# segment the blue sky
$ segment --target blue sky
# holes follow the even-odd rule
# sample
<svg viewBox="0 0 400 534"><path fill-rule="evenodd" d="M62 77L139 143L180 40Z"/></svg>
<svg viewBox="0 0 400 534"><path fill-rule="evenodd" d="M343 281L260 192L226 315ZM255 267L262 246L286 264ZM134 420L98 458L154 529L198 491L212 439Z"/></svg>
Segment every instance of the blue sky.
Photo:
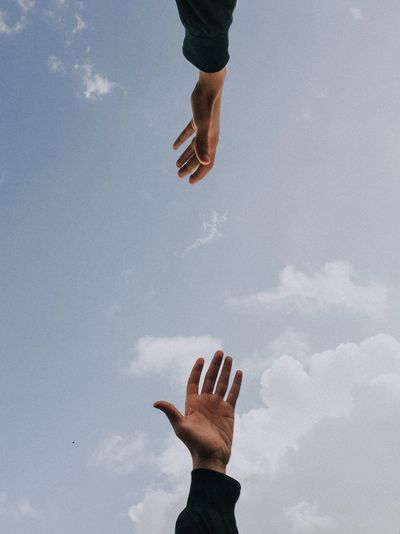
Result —
<svg viewBox="0 0 400 534"><path fill-rule="evenodd" d="M227 473L241 481L242 495L237 507L238 530L258 534L307 533L397 534L400 527L400 485L398 481L400 433L396 430L400 410L399 269L399 142L398 3L388 0L384 9L373 1L238 2L230 35L230 60L222 101L221 136L214 170L195 187L177 178L172 143L191 117L190 98L198 72L181 54L183 31L174 2L129 1L21 0L0 1L1 86L0 171L0 355L1 359L0 530L10 534L114 532L142 534L172 532L176 516L185 504L190 477L190 456L171 434L167 421L151 405L160 398L183 405L184 380L195 358L222 347L245 373L238 406L233 459Z"/></svg>

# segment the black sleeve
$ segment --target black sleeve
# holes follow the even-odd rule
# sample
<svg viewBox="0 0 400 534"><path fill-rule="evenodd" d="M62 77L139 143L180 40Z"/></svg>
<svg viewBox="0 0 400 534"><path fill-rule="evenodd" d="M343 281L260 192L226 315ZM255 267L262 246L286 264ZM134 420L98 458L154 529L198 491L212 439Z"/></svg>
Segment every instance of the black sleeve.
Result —
<svg viewBox="0 0 400 534"><path fill-rule="evenodd" d="M176 0L177 5L181 21L185 28L185 36L182 50L185 57L200 70L206 72L216 72L225 67L229 60L228 48L229 48L228 32L233 20L233 12L237 4L237 0Z"/></svg>
<svg viewBox="0 0 400 534"><path fill-rule="evenodd" d="M175 534L238 534L234 512L235 505L239 497L241 487L238 481L224 474L205 469L194 469L191 474L191 485L186 508L179 515L176 523Z"/></svg>

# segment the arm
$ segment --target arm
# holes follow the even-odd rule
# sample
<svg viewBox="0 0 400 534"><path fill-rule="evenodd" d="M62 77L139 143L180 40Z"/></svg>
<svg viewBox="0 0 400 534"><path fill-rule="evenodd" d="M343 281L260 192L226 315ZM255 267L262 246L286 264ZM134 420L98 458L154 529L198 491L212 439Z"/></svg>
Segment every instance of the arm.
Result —
<svg viewBox="0 0 400 534"><path fill-rule="evenodd" d="M183 45L183 54L191 63L199 69L199 77L191 97L191 102L193 117L172 145L175 150L194 134L196 134L189 145L176 162L179 178L191 174L189 183L194 184L206 176L214 165L219 136L220 111L223 86L226 74L226 65L229 60L228 43L228 34L237 0L176 0L181 21L185 28L185 37Z"/></svg>
<svg viewBox="0 0 400 534"><path fill-rule="evenodd" d="M227 392L232 365L232 359L228 356L225 360L217 383L217 377L223 358L223 351L217 351L207 371L201 393L197 390L205 360L199 358L194 365L187 384L185 415L181 414L175 406L165 401L158 401L153 405L166 414L176 435L188 448L192 458L193 466L191 486L186 508L179 515L176 525L176 534L207 534L211 533L226 534L237 534L234 508L240 493L240 483L226 475L226 466L230 460L233 435L235 406L240 390L243 372L237 371L225 402L224 397Z"/></svg>

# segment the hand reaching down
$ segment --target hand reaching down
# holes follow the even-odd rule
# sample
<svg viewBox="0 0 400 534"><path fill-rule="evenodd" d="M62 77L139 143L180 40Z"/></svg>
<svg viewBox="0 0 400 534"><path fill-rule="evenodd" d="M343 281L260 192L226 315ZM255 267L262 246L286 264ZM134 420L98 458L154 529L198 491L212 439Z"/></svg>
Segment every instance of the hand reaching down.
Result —
<svg viewBox="0 0 400 534"><path fill-rule="evenodd" d="M166 414L178 438L188 447L193 459L193 469L200 468L210 469L224 473L230 458L233 437L234 419L234 410L241 386L242 378L242 371L236 371L233 382L226 400L223 399L227 391L232 367L232 357L226 356L217 384L217 376L223 360L223 351L217 351L214 356L207 371L201 393L199 393L199 383L205 360L199 357L193 367L187 383L185 410L185 415L181 414L174 405L165 401L157 401L153 405Z"/></svg>
<svg viewBox="0 0 400 534"><path fill-rule="evenodd" d="M189 183L195 184L207 175L213 167L219 138L220 112L223 86L226 74L226 67L217 73L207 73L200 71L199 79L191 95L191 102L193 117L172 145L175 150L179 147L194 134L195 135L190 144L181 155L175 164L179 167L178 176L183 177L190 174Z"/></svg>

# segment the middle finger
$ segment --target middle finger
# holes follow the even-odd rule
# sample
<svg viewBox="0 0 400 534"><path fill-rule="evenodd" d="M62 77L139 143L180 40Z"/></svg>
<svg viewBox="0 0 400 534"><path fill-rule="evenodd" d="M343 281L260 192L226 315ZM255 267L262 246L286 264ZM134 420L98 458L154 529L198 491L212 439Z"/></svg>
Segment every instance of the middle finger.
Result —
<svg viewBox="0 0 400 534"><path fill-rule="evenodd" d="M194 146L194 139L191 143L180 156L175 165L179 168L183 166L195 153Z"/></svg>
<svg viewBox="0 0 400 534"><path fill-rule="evenodd" d="M205 377L201 393L213 393L214 388L216 379L223 359L223 351L217 351L214 356L211 362L208 370Z"/></svg>
<svg viewBox="0 0 400 534"><path fill-rule="evenodd" d="M220 376L217 383L215 394L223 398L225 395L228 387L230 375L232 367L232 359L229 355L225 359Z"/></svg>

